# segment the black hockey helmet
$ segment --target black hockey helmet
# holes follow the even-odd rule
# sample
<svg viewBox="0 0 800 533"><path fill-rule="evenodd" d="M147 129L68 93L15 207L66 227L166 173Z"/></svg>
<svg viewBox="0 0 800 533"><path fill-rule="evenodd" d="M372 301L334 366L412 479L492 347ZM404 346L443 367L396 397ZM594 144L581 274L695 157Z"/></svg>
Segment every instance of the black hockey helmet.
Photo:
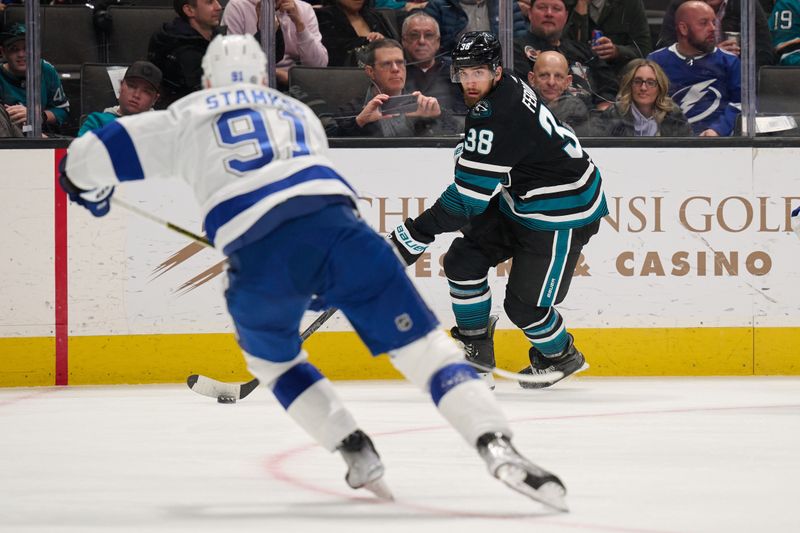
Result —
<svg viewBox="0 0 800 533"><path fill-rule="evenodd" d="M452 51L451 80L455 83L459 82L458 75L459 68L472 67L486 65L494 72L502 63L502 49L499 41L492 33L484 31L474 31L463 34Z"/></svg>

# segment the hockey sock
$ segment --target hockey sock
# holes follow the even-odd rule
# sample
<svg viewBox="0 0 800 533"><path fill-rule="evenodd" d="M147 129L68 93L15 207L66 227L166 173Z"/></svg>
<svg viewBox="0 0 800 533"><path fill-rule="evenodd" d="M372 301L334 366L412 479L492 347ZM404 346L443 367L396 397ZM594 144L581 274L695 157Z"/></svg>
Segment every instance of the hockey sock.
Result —
<svg viewBox="0 0 800 533"><path fill-rule="evenodd" d="M492 297L487 277L478 280L460 281L448 280L452 306L459 332L464 335L478 337L486 334L491 307Z"/></svg>
<svg viewBox="0 0 800 533"><path fill-rule="evenodd" d="M499 432L510 437L511 431L506 419L494 395L471 367L464 362L463 354L452 340L444 332L437 330L424 337L398 350L392 351L392 363L411 382L430 394L432 399L443 416L467 442L471 446L475 446L478 438L486 432Z"/></svg>
<svg viewBox="0 0 800 533"><path fill-rule="evenodd" d="M275 378L274 372L276 364L247 354L248 367L251 373L269 386L275 396L290 416L313 438L321 445L330 451L334 451L341 441L357 429L357 424L348 409L344 406L330 382L312 365L302 357Z"/></svg>
<svg viewBox="0 0 800 533"><path fill-rule="evenodd" d="M556 357L562 354L569 344L569 340L564 323L563 319L555 308L550 307L548 311L543 318L523 328L523 332L534 347L546 357Z"/></svg>

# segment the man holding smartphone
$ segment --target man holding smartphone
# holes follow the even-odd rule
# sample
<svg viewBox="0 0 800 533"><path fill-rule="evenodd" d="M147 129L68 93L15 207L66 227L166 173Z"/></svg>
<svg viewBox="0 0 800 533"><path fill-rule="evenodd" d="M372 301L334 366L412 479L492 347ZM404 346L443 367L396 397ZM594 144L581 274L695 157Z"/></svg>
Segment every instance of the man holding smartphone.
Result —
<svg viewBox="0 0 800 533"><path fill-rule="evenodd" d="M403 94L406 82L406 64L402 46L396 40L384 39L370 43L367 49L365 71L372 83L365 96L347 104L340 109L340 115L343 119L340 123L339 134L343 136L365 136L386 137L423 136L453 134L457 132L458 126L447 113L443 113L437 99L415 91L410 94Z"/></svg>

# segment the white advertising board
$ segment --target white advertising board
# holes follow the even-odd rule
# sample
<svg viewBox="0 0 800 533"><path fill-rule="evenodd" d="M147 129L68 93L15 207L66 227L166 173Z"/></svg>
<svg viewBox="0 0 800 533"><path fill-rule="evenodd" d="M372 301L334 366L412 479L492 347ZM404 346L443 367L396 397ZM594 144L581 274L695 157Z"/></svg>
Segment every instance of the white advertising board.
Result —
<svg viewBox="0 0 800 533"><path fill-rule="evenodd" d="M561 309L571 327L610 327L797 326L800 321L800 267L797 259L800 242L787 229L789 207L800 203L794 172L798 149L602 149L590 150L603 175L610 213L589 245ZM222 298L223 276L219 274L220 254L208 248L193 252L186 238L117 207L103 220L96 220L76 205L69 207L69 335L94 335L227 332L231 329ZM42 151L0 152L4 167L27 177L25 183L4 179L3 210L4 232L0 336L52 335L53 159ZM382 233L433 203L452 178L452 151L448 149L333 149L335 164L362 195L361 208L368 222ZM123 185L116 194L143 209L199 233L202 222L188 187L178 180ZM453 236L444 236L430 248L430 259L409 270L420 290L444 324L452 323L447 285L438 264ZM491 275L494 310L501 315L507 264ZM349 330L346 319L336 316L326 327L330 330ZM504 317L499 327L513 327Z"/></svg>

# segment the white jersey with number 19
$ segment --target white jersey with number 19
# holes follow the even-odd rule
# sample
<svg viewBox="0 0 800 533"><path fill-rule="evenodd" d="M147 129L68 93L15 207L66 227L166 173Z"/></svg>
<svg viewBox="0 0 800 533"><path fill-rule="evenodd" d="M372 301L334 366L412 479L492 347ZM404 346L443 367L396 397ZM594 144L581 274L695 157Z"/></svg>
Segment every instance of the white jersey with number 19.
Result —
<svg viewBox="0 0 800 533"><path fill-rule="evenodd" d="M76 186L87 189L138 179L180 177L191 186L203 213L205 231L216 247L228 255L245 244L256 241L287 220L313 212L331 203L356 202L356 193L334 168L327 155L328 143L322 126L312 111L302 103L279 92L259 85L243 84L195 92L174 103L166 111L155 111L122 118L101 129L76 139L69 147L66 173Z"/></svg>

